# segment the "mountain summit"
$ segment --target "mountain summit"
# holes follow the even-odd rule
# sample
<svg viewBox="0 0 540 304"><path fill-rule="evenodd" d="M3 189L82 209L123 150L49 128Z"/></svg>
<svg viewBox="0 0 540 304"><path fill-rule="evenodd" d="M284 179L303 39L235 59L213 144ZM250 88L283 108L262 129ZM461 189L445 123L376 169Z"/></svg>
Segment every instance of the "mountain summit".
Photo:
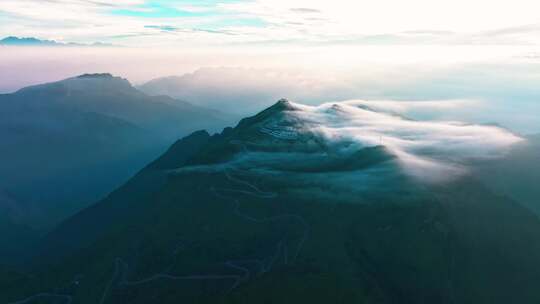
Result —
<svg viewBox="0 0 540 304"><path fill-rule="evenodd" d="M445 180L467 173L462 164L473 159L485 159L501 156L513 145L523 140L509 131L493 126L480 126L432 121L428 122L416 121L381 110L377 110L360 102L329 103L316 106L308 106L295 103L282 99L270 107L254 116L241 120L238 126L223 133L214 148L219 151L213 151L211 147L200 154L201 162L212 161L212 157L237 161L236 157L242 152L280 152L282 157L279 167L291 163L292 168L304 164L311 159L316 164L323 164L324 170L342 170L341 165L333 168L327 166L328 160L339 159L343 162L351 164L350 170L364 152L370 154L377 150L395 159L394 163L402 169L405 173L425 181L436 181L436 176L443 176ZM310 163L305 170L315 171L317 166ZM243 153L241 159L245 160L251 154Z"/></svg>
<svg viewBox="0 0 540 304"><path fill-rule="evenodd" d="M18 102L10 103L14 107L26 105L35 107L39 104L47 109L62 108L66 110L94 113L120 119L126 122L134 124L150 131L157 131L155 136L163 136L172 141L180 134L209 126L204 121L212 120L218 121L223 114L216 111L198 107L186 102L163 96L150 97L136 89L126 79L114 76L108 73L82 74L81 75L56 82L31 86L20 90L14 94L2 96L6 98L17 98ZM214 129L210 124L210 129Z"/></svg>
<svg viewBox="0 0 540 304"><path fill-rule="evenodd" d="M54 94L70 94L74 91L78 91L82 93L89 94L113 95L120 93L137 95L141 96L142 94L131 86L128 80L119 77L115 77L108 73L98 73L96 74L85 74L56 82L27 87L19 90L17 93L24 94L38 93L43 94L47 92L51 92Z"/></svg>

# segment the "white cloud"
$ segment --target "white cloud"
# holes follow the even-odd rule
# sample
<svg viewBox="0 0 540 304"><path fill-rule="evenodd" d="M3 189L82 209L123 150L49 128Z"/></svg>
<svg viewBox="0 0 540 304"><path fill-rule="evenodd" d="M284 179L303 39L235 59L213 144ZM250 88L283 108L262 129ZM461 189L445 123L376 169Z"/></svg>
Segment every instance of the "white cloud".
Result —
<svg viewBox="0 0 540 304"><path fill-rule="evenodd" d="M477 108L485 103L477 100L455 99L453 100L440 100L418 101L408 101L404 100L400 101L386 100L368 101L370 100L352 100L344 101L345 104L356 106L367 106L372 109L395 113L398 114L406 114L411 112L422 111L430 112L437 111L443 111L468 108L466 109Z"/></svg>
<svg viewBox="0 0 540 304"><path fill-rule="evenodd" d="M144 7L148 0L91 1L79 0L1 0L0 5L0 18L7 20L0 25L0 30L11 35L38 36L42 38L81 42L109 39L129 45L144 46L161 46L222 45L230 43L262 43L275 42L305 44L315 43L390 44L513 44L540 43L536 30L530 30L538 27L537 12L540 6L536 0L518 0L510 2L501 0L452 1L424 0L396 1L386 0L369 2L342 0L333 1L293 0L260 0L232 2L201 5L195 1L164 2L165 9L178 9L194 13L206 13L196 17L140 17L112 15L111 11L117 9L128 9L132 11L151 11L152 7ZM235 36L216 38L216 35L198 33L194 37L189 29L200 28L206 24L214 24L211 29L235 32ZM174 35L144 28L148 24L164 24L187 30ZM239 25L231 21L248 18L264 21L264 26ZM131 35L138 39L126 39Z"/></svg>
<svg viewBox="0 0 540 304"><path fill-rule="evenodd" d="M242 135L234 141L234 145L244 145L244 149L226 163L179 168L176 172L235 170L255 173L263 171L266 176L286 175L287 187L299 183L317 188L320 182L325 190L329 186L354 192L373 191L387 192L394 187L393 181L399 180L404 174L424 183L442 183L467 175L469 166L479 160L496 159L505 155L512 146L524 141L519 137L499 127L468 124L454 121L426 121L412 120L389 113L363 108L361 103L334 102L311 106L290 102L288 107L261 120L255 120L257 124L243 127L248 129L249 141L242 141ZM384 158L384 150L395 158ZM334 194L339 196L340 190L336 190Z"/></svg>
<svg viewBox="0 0 540 304"><path fill-rule="evenodd" d="M341 0L331 1L298 0L294 1L280 0L257 0L253 2L222 4L225 9L259 17L274 26L260 31L259 35L260 39L283 39L283 31L287 31L289 40L302 37L303 41L346 41L362 43L377 43L374 35L388 35L390 41L385 43L418 43L419 33L424 33L420 43L487 43L506 43L498 39L488 39L490 31L538 23L536 11L540 8L540 4L535 0L499 1L480 0L474 1L459 0L455 1L433 1L423 0L397 1L387 0L366 2ZM508 41L524 43L532 42L539 43L538 37L533 34L517 40L513 39ZM300 13L291 9L298 7L318 12L317 16ZM432 34L427 41L425 36L427 32ZM448 33L456 34L448 36Z"/></svg>
<svg viewBox="0 0 540 304"><path fill-rule="evenodd" d="M297 104L292 105L299 111L290 111L289 114L306 123L302 125L303 131L318 134L328 142L330 146L338 146L344 142L351 142L355 144L345 145L341 152L345 154L353 152L361 148L382 145L398 157L405 169L412 175L430 180L445 180L466 172L467 163L472 160L501 157L513 145L523 140L519 137L499 127L466 124L461 122L441 121L422 121L412 120L384 112L377 112L361 107L364 103L358 102L326 103L316 107ZM429 105L440 109L444 109L433 103ZM418 103L408 103L408 105L418 106ZM385 104L378 109L387 109ZM368 102L373 107L376 102Z"/></svg>

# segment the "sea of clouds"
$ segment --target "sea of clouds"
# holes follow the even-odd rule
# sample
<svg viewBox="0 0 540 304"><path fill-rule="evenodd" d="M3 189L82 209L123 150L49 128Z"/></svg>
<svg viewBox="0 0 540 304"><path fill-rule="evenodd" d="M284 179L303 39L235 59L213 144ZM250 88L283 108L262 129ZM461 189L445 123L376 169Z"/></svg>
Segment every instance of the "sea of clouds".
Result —
<svg viewBox="0 0 540 304"><path fill-rule="evenodd" d="M466 173L468 163L481 159L492 159L504 156L512 146L525 140L508 130L492 125L469 124L457 121L424 121L410 119L400 114L420 108L424 110L452 108L463 105L467 101L408 102L351 100L337 103L325 103L318 106L309 106L293 103L297 110L288 112L300 120L308 131L320 135L330 145L342 146L342 142L352 142L354 145L345 145L342 152L346 154L366 147L383 146L396 156L403 168L413 176L433 181L444 180Z"/></svg>
<svg viewBox="0 0 540 304"><path fill-rule="evenodd" d="M468 174L471 165L478 161L495 160L505 156L513 146L525 142L524 139L508 130L495 125L472 124L450 120L420 120L408 118L404 113L417 110L450 109L468 104L466 100L456 100L427 102L365 101L360 99L340 102L330 102L315 106L291 102L286 110L271 116L260 123L258 140L245 144L245 148L228 162L180 169L180 171L214 171L230 170L258 172L266 176L277 174L291 180L295 178L299 181L350 188L370 190L380 189L392 179L403 174L425 183L438 183L450 181ZM375 161L362 165L362 158L373 159L375 153L388 153L394 157L388 158L375 156ZM287 133L296 132L296 136L280 137L280 130ZM274 133L265 132L265 126L272 126ZM336 183L337 179L349 181ZM313 148L313 143L320 148ZM376 147L382 150L371 150Z"/></svg>

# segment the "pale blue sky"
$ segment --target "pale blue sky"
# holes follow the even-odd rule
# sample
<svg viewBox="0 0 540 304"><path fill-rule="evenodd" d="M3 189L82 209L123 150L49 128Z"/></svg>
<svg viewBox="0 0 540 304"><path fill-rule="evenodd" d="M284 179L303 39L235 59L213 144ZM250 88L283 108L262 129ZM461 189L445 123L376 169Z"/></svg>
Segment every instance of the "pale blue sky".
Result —
<svg viewBox="0 0 540 304"><path fill-rule="evenodd" d="M128 6L124 8L113 8L107 12L114 15L147 18L184 18L195 17L218 16L226 16L228 15L216 7L220 4L248 2L251 0L226 0L222 1L216 0L202 0L197 1L191 0L150 0L138 5ZM231 13L229 17L234 17ZM234 18L229 19L233 22ZM181 9L184 5L185 9Z"/></svg>

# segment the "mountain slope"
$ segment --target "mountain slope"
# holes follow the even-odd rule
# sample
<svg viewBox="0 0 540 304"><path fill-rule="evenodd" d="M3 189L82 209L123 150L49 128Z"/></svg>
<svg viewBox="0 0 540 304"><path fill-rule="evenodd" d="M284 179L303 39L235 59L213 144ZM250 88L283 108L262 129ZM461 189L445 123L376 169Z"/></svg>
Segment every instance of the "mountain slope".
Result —
<svg viewBox="0 0 540 304"><path fill-rule="evenodd" d="M51 300L61 298L79 303L442 303L538 303L537 283L540 278L540 220L525 208L505 197L495 195L468 174L436 184L422 179L409 170L396 147L373 144L358 145L349 138L329 136L313 126L302 106L281 101L270 108L216 135L198 132L177 142L166 153L105 199L66 221L48 237L28 271L34 275L15 287L11 281L0 280L0 300L8 303L40 296ZM347 107L322 108L322 113L352 114ZM349 115L347 130L355 123Z"/></svg>
<svg viewBox="0 0 540 304"><path fill-rule="evenodd" d="M197 107L185 102L173 102L167 97L150 97L134 89L128 81L108 74L87 74L57 82L25 88L11 94L0 95L0 146L3 164L0 168L0 187L14 194L22 206L28 206L39 211L40 217L23 216L25 224L40 230L48 228L63 218L98 200L128 178L144 165L161 153L176 139L198 129L218 130L226 123L219 112Z"/></svg>
<svg viewBox="0 0 540 304"><path fill-rule="evenodd" d="M4 244L0 248L0 257L12 256L16 254L19 248L26 248L37 240L37 235L29 226L24 223L29 219L35 220L39 215L35 209L31 206L27 206L22 204L11 196L11 195L0 189L0 232L0 244ZM6 262L4 259L2 263Z"/></svg>
<svg viewBox="0 0 540 304"><path fill-rule="evenodd" d="M59 42L52 40L43 40L32 37L20 37L10 36L4 38L0 40L0 46L16 46L49 47L87 47L91 46L96 47L110 47L114 45L103 43L98 42L90 44L70 43L65 43Z"/></svg>
<svg viewBox="0 0 540 304"><path fill-rule="evenodd" d="M476 172L481 180L496 193L508 196L519 202L540 216L540 189L537 184L540 179L540 135L526 137L527 141L511 150L507 156L495 162L491 162L479 163Z"/></svg>

